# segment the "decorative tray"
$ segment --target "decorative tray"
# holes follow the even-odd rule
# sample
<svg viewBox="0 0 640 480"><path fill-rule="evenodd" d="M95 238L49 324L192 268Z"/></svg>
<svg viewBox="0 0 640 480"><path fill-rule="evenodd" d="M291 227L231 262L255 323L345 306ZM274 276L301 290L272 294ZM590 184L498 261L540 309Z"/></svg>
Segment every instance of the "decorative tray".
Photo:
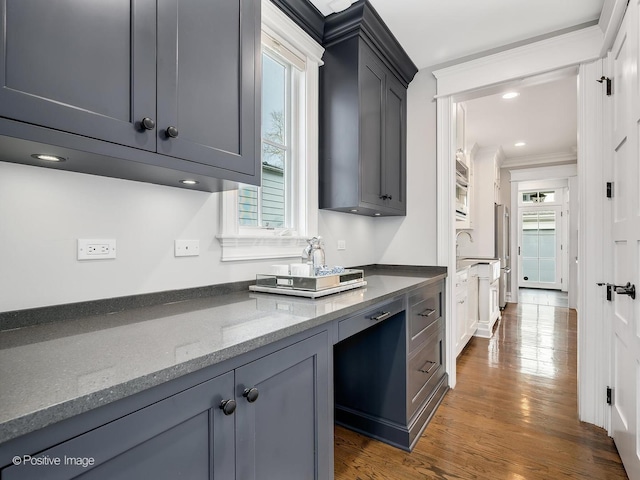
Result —
<svg viewBox="0 0 640 480"><path fill-rule="evenodd" d="M260 274L256 275L256 284L248 287L252 291L309 297L314 298L351 289L360 287L366 285L366 281L364 281L364 271L356 269L345 269L344 271L335 274L312 276L302 276L275 274Z"/></svg>

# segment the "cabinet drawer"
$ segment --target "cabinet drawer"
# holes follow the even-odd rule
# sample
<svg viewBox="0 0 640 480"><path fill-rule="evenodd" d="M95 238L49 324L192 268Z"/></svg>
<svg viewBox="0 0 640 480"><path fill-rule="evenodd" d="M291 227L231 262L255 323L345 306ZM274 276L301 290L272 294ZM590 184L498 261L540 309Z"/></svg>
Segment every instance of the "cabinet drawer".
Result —
<svg viewBox="0 0 640 480"><path fill-rule="evenodd" d="M408 417L410 418L421 405L430 397L444 373L444 346L443 342L444 338L444 327L443 320L441 317L435 324L436 329L433 333L427 340L415 353L409 360L408 371Z"/></svg>
<svg viewBox="0 0 640 480"><path fill-rule="evenodd" d="M436 321L442 317L442 284L438 283L427 287L409 296L408 326L409 334L409 350L410 352L433 334Z"/></svg>
<svg viewBox="0 0 640 480"><path fill-rule="evenodd" d="M338 341L341 341L394 315L404 310L403 299L399 299L388 303L378 305L360 314L345 319L339 322L338 327Z"/></svg>

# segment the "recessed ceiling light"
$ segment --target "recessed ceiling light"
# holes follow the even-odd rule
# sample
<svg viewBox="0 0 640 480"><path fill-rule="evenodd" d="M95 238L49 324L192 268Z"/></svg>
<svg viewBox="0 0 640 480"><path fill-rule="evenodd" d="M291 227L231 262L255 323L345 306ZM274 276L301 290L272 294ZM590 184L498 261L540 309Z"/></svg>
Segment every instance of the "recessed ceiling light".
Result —
<svg viewBox="0 0 640 480"><path fill-rule="evenodd" d="M180 180L180 183L187 185L195 185L199 183L198 181L190 179L183 179L185 180Z"/></svg>
<svg viewBox="0 0 640 480"><path fill-rule="evenodd" d="M381 216L381 213L375 213L374 216Z"/></svg>
<svg viewBox="0 0 640 480"><path fill-rule="evenodd" d="M36 159L52 162L62 162L66 161L66 158L59 156L48 154L33 154L30 156Z"/></svg>
<svg viewBox="0 0 640 480"><path fill-rule="evenodd" d="M356 209L349 210L353 213L357 213L359 211L357 209Z"/></svg>
<svg viewBox="0 0 640 480"><path fill-rule="evenodd" d="M512 99L518 97L520 94L517 92L508 92L502 95L503 100L504 99Z"/></svg>
<svg viewBox="0 0 640 480"><path fill-rule="evenodd" d="M517 147L522 147L526 145L526 143L524 142L518 142L513 145Z"/></svg>

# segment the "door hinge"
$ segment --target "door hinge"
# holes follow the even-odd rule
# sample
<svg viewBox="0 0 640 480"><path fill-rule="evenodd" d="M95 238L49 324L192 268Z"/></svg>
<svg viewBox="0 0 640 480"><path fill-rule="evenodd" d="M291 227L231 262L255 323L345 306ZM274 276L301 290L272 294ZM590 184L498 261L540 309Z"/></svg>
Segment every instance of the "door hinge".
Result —
<svg viewBox="0 0 640 480"><path fill-rule="evenodd" d="M607 96L611 96L612 94L612 80L606 76L602 76L601 78L596 81L602 84L606 82L606 92Z"/></svg>
<svg viewBox="0 0 640 480"><path fill-rule="evenodd" d="M613 198L613 182L607 182L606 185L606 197L609 198Z"/></svg>
<svg viewBox="0 0 640 480"><path fill-rule="evenodd" d="M612 405L612 391L611 387L607 386L606 391L606 400L608 405Z"/></svg>

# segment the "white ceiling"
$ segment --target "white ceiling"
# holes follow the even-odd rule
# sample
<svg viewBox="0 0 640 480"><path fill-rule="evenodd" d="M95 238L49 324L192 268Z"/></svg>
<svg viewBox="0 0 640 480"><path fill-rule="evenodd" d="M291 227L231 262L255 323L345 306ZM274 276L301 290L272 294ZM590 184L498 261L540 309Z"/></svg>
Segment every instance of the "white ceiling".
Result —
<svg viewBox="0 0 640 480"><path fill-rule="evenodd" d="M515 43L524 43L528 40L598 20L607 0L369 0L418 68L455 63L455 60L499 49ZM522 164L542 163L551 156L575 157L577 129L576 73L561 79L556 78L528 86L519 85L520 97L508 102L495 95L468 101L467 146L476 142L480 146L502 146L507 159L520 159ZM325 15L347 8L354 0L309 0ZM513 146L516 141L525 141L527 146L519 148Z"/></svg>
<svg viewBox="0 0 640 480"><path fill-rule="evenodd" d="M467 119L465 136L467 149L477 142L479 147L502 147L507 159L527 160L526 164L533 164L548 161L566 161L574 157L577 143L577 76L573 73L538 84L505 89L505 91L516 91L521 94L514 99L504 100L501 93L470 100L465 102ZM526 142L524 147L516 147L515 142Z"/></svg>
<svg viewBox="0 0 640 480"><path fill-rule="evenodd" d="M419 69L436 65L553 32L598 20L605 0L369 0ZM347 8L354 0L309 0L325 15Z"/></svg>

